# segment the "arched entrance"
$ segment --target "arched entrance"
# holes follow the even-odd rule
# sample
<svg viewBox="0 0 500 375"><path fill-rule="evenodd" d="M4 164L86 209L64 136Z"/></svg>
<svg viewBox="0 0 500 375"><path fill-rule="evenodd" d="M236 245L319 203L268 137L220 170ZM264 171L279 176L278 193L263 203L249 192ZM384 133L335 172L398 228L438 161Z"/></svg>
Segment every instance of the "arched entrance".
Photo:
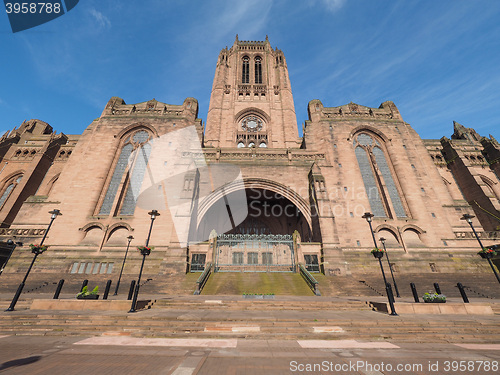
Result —
<svg viewBox="0 0 500 375"><path fill-rule="evenodd" d="M296 230L305 242L313 236L307 216L291 199L297 200L298 195L278 189L271 189L269 185L265 188L247 182L243 185L239 184L240 189L236 189L226 186L222 195L217 199L206 197L212 204L205 209L197 228L197 235L206 238L217 233L212 256L212 260L218 271L292 271L297 261L293 238L293 234Z"/></svg>

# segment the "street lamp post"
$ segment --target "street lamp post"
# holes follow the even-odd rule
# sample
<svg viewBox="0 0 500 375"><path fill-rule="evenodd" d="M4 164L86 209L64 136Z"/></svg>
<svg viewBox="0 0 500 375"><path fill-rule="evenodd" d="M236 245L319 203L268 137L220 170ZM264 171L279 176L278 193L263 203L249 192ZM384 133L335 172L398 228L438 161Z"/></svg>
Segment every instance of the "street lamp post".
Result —
<svg viewBox="0 0 500 375"><path fill-rule="evenodd" d="M43 244L52 225L53 221L55 220L57 216L62 215L58 209L53 209L55 210L50 211L51 216L51 220L46 231L45 232L40 244L36 246L32 246L32 252L34 255L34 257L23 280L19 286L13 299L9 307L6 311L14 311L15 306L24 288L25 283L34 264L38 256L43 253L46 249Z"/></svg>
<svg viewBox="0 0 500 375"><path fill-rule="evenodd" d="M386 239L382 237L379 239L382 243L387 260L389 269L390 269L391 274L395 289L396 295L399 299L400 297L400 296L393 272L393 270L390 263L389 255L386 249L385 243Z"/></svg>
<svg viewBox="0 0 500 375"><path fill-rule="evenodd" d="M464 214L461 219L467 221L473 231L474 234L481 248L482 252L485 248L482 243L472 223L472 218L476 217L473 215L468 214ZM485 256L484 256L488 261L491 268L496 277L498 282L500 283L500 278L491 260L492 255L490 254L485 254Z"/></svg>
<svg viewBox="0 0 500 375"><path fill-rule="evenodd" d="M130 245L131 241L135 238L131 235L127 237L128 242L122 265L119 277L114 294L116 296L118 293L119 288L123 270L124 269L124 265L126 260Z"/></svg>
<svg viewBox="0 0 500 375"><path fill-rule="evenodd" d="M136 312L136 305L139 292L140 284L141 277L146 256L150 254L151 249L148 247L151 234L154 221L160 214L157 210L153 210L148 213L151 217L151 222L148 235L145 246L141 248L141 254L143 257L139 275L138 280L136 284L133 298L131 308L128 313Z"/></svg>
<svg viewBox="0 0 500 375"><path fill-rule="evenodd" d="M387 296L389 304L391 311L390 315L394 315L394 316L398 315L395 310L394 304L391 296L390 289L389 291L390 286L387 282L381 259L383 256L383 252L377 252L373 255L378 259L383 278ZM372 218L375 216L369 212L365 212L362 218L366 219L369 225L373 241L376 249L378 249L374 233L372 227Z"/></svg>

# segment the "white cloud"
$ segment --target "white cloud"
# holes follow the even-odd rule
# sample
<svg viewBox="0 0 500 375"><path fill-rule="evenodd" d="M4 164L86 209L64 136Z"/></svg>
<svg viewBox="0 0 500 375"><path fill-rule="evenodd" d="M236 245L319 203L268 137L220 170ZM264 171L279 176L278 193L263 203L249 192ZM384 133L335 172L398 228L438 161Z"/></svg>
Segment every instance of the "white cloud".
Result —
<svg viewBox="0 0 500 375"><path fill-rule="evenodd" d="M104 15L100 12L93 8L90 8L90 14L92 15L99 26L101 28L107 28L111 27L111 23L109 19Z"/></svg>
<svg viewBox="0 0 500 375"><path fill-rule="evenodd" d="M321 1L328 11L334 12L341 8L344 4L345 2L345 0L321 0Z"/></svg>

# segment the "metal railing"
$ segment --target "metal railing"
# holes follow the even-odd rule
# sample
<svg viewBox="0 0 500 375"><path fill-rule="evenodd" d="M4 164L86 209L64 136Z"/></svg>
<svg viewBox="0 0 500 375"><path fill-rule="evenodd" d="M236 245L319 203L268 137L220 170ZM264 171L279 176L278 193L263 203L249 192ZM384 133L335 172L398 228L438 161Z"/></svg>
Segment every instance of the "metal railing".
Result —
<svg viewBox="0 0 500 375"><path fill-rule="evenodd" d="M205 269L198 279L196 283L196 289L194 293L194 295L199 295L203 289L210 276L212 269L212 263L207 263L205 267Z"/></svg>
<svg viewBox="0 0 500 375"><path fill-rule="evenodd" d="M319 285L318 281L311 275L309 271L305 268L303 264L299 264L299 271L301 275L305 281L314 293L317 296L321 296L321 294L318 287Z"/></svg>

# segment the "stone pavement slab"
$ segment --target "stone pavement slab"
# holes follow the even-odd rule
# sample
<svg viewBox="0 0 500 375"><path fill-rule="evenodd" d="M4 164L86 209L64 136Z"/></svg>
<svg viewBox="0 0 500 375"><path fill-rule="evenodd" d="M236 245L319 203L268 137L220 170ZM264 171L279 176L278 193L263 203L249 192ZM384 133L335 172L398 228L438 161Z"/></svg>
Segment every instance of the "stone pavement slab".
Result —
<svg viewBox="0 0 500 375"><path fill-rule="evenodd" d="M209 340L139 339L130 341L113 338L63 337L46 337L8 336L0 338L0 374L74 375L85 374L105 375L150 374L181 375L227 375L243 374L247 375L288 374L358 374L362 375L415 374L462 374L475 375L498 374L500 356L500 343L481 345L458 344L367 342L355 340L308 340L325 342L323 347L303 347L298 340L260 340L238 339L234 340L219 339ZM231 346L217 345L217 341L223 343L232 342Z"/></svg>

